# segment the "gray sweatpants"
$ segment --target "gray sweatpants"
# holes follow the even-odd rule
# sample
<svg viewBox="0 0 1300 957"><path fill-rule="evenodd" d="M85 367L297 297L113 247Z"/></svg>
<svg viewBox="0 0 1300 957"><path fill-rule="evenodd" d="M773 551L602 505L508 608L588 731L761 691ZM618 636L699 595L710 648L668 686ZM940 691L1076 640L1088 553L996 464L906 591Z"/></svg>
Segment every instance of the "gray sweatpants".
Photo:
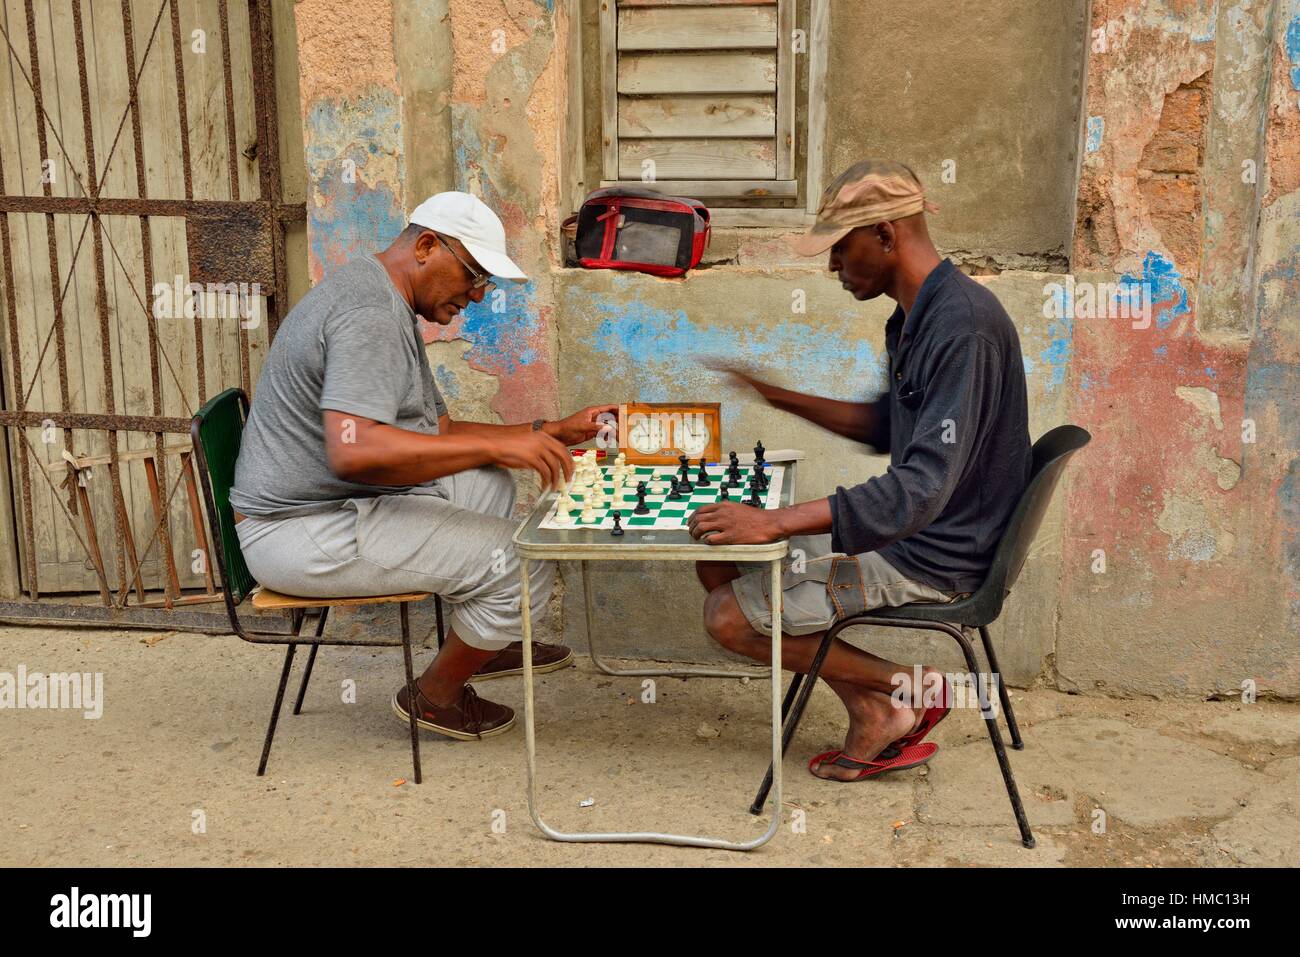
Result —
<svg viewBox="0 0 1300 957"><path fill-rule="evenodd" d="M510 518L515 500L514 483L506 470L486 466L439 479L441 494L405 494L341 500L335 510L274 520L249 516L235 526L250 573L265 587L288 594L309 597L346 597L425 591L439 595L452 606L453 629L469 646L496 651L522 638L520 568L511 539L518 523ZM532 562L530 566L530 603L534 622L543 614L554 582L554 563Z"/></svg>

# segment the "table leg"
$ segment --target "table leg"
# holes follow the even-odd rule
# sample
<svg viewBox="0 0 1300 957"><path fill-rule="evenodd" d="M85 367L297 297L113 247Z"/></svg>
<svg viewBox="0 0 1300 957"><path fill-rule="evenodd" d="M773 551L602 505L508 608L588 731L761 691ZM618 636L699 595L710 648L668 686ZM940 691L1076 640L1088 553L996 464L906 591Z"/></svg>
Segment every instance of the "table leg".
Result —
<svg viewBox="0 0 1300 957"><path fill-rule="evenodd" d="M770 670L772 681L772 760L774 768L773 796L774 810L769 826L764 834L745 842L736 842L698 836L651 832L618 832L572 833L558 831L544 822L537 807L536 790L536 755L531 620L528 575L528 560L521 558L522 593L521 598L526 759L527 763L527 797L530 814L535 825L550 839L563 842L586 843L655 843L743 851L753 850L768 842L775 834L781 819L781 701L782 697L780 657L781 641L781 560L772 562L772 602L773 618L772 641L773 665Z"/></svg>
<svg viewBox="0 0 1300 957"><path fill-rule="evenodd" d="M608 666L600 657L596 648L595 638L593 597L590 585L589 563L583 559L580 563L585 607L586 628L590 656L598 669L608 675L618 677L669 677L754 678L765 677L768 672L763 669L724 669L695 666L675 668L619 669Z"/></svg>

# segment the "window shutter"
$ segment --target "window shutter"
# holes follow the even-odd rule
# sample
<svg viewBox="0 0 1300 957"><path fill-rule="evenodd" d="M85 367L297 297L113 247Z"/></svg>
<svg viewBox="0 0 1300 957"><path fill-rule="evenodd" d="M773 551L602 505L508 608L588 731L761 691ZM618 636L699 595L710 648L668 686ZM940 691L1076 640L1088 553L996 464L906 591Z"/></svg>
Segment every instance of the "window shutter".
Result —
<svg viewBox="0 0 1300 957"><path fill-rule="evenodd" d="M601 0L603 185L633 185L702 198L784 198L798 195L794 167L794 58L791 48L795 0Z"/></svg>

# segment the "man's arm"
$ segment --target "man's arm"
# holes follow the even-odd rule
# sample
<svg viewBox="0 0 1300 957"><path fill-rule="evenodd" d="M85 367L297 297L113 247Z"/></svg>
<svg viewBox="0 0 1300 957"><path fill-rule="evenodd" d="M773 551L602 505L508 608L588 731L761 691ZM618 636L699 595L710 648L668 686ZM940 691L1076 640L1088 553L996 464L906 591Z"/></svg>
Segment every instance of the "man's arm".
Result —
<svg viewBox="0 0 1300 957"><path fill-rule="evenodd" d="M365 484L402 486L414 485L469 469L490 465L537 471L544 489L554 488L572 476L572 457L561 443L549 435L522 427L497 427L491 434L475 433L427 434L405 430L365 417L331 409L323 411L327 459L332 470L342 479Z"/></svg>
<svg viewBox="0 0 1300 957"><path fill-rule="evenodd" d="M887 396L871 402L851 402L804 394L761 381L749 371L740 367L710 360L706 364L709 368L727 373L734 379L753 388L773 407L793 413L827 430L870 446L882 453L890 451L890 433Z"/></svg>
<svg viewBox="0 0 1300 957"><path fill-rule="evenodd" d="M617 430L617 405L589 406L561 420L543 422L540 430L565 445L572 446L588 441L607 429ZM439 418L439 431L444 434L453 435L495 437L505 434L525 434L533 431L531 423L507 425L454 420L445 414Z"/></svg>
<svg viewBox="0 0 1300 957"><path fill-rule="evenodd" d="M840 487L831 497L776 510L758 510L735 502L701 506L688 522L692 536L712 544L761 544L798 534L832 533L832 550L849 554L871 551L913 535L934 521L946 505L965 468L982 421L999 390L1000 368L993 345L973 333L948 342L927 382L914 433L898 464L884 474L849 488Z"/></svg>

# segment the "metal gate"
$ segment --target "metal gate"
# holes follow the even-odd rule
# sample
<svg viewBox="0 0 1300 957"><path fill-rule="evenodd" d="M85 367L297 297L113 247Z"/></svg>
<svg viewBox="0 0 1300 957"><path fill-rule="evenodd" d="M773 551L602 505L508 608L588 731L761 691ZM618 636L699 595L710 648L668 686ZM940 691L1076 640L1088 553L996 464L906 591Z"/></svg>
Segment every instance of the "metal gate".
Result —
<svg viewBox="0 0 1300 957"><path fill-rule="evenodd" d="M287 299L285 224L304 219L304 205L283 202L279 154L271 3L264 0L0 0L0 282L3 286L0 398L0 619L203 625L208 615L179 615L179 607L219 600L190 456L187 419L206 398L233 384L250 391Z"/></svg>

